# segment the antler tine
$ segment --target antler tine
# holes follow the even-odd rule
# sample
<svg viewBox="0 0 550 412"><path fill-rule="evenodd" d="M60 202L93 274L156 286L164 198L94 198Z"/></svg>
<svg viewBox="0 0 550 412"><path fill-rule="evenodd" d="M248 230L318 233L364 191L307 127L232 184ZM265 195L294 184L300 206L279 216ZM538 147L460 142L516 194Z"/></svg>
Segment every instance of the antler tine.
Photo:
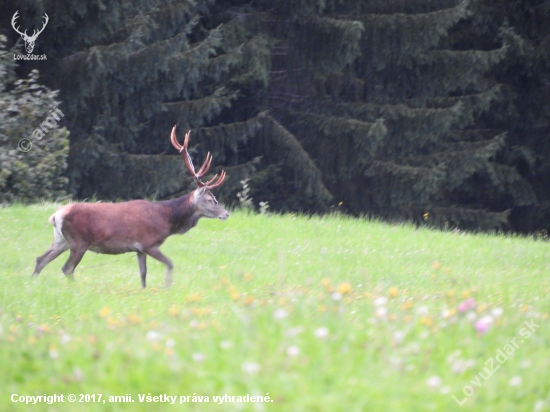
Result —
<svg viewBox="0 0 550 412"><path fill-rule="evenodd" d="M212 157L210 154L210 152L208 152L206 156L205 162L204 162L202 166L197 173L200 179L201 178L207 173L210 167L212 161Z"/></svg>
<svg viewBox="0 0 550 412"><path fill-rule="evenodd" d="M206 186L214 188L220 185L225 177L225 172L222 172L217 182L211 186L208 185L213 182L217 175L205 184L200 180L208 171L211 165L213 158L209 151L207 154L205 160L198 172L196 172L191 158L187 149L191 131L186 133L183 145L180 145L176 136L176 126L174 126L171 135L171 140L172 144L182 155L187 168L191 174L198 187L202 187Z"/></svg>
<svg viewBox="0 0 550 412"><path fill-rule="evenodd" d="M219 178L217 182L211 185L209 184L218 176L217 174L210 180L205 184L208 190L214 189L222 184L226 176L226 175L225 171L222 171Z"/></svg>
<svg viewBox="0 0 550 412"><path fill-rule="evenodd" d="M181 153L185 163L186 167L192 176L195 181L198 182L198 178L195 172L193 164L186 147L188 142L190 131L186 134L183 147L177 140L176 133L176 126L174 126L172 130L171 137L171 141L173 146Z"/></svg>
<svg viewBox="0 0 550 412"><path fill-rule="evenodd" d="M183 151L183 146L181 146L177 140L176 133L176 125L175 125L172 130L171 135L171 142L174 147L181 153L182 149Z"/></svg>
<svg viewBox="0 0 550 412"><path fill-rule="evenodd" d="M23 36L24 35L26 35L26 29L24 33L22 33L19 29L20 26L16 27L18 28L15 27L17 19L19 18L19 14L18 16L19 11L17 10L14 14L11 21L12 25L12 26L17 33Z"/></svg>

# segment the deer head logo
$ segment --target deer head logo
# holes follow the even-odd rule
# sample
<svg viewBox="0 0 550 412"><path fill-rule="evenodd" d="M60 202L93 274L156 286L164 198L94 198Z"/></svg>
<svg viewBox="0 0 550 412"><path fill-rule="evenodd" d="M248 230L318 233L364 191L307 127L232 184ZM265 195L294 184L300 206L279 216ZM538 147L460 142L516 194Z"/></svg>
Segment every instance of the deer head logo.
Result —
<svg viewBox="0 0 550 412"><path fill-rule="evenodd" d="M47 24L49 20L48 14L44 13L44 20L42 28L39 30L34 30L33 35L29 37L26 33L26 29L23 33L19 30L19 26L16 28L16 20L19 18L18 11L16 11L12 18L11 24L14 30L19 34L20 34L25 43L25 47L28 54L32 53L36 40L39 34L43 31Z"/></svg>

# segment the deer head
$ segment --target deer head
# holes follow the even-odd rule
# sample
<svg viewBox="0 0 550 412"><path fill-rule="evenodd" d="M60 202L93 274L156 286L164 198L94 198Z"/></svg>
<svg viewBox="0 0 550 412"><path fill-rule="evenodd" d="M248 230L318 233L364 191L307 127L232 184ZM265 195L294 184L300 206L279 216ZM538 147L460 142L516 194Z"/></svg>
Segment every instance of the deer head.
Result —
<svg viewBox="0 0 550 412"><path fill-rule="evenodd" d="M186 166L198 187L194 193L194 200L202 216L210 218L218 218L222 220L228 219L229 215L227 211L219 205L216 199L210 190L220 186L223 182L226 176L225 170L221 172L219 178L217 174L211 179L205 183L201 181L202 177L208 172L212 161L212 156L208 151L205 161L197 173L187 149L190 135L190 131L188 131L185 137L183 146L177 141L176 132L176 126L174 126L171 135L171 140L172 144L182 155Z"/></svg>
<svg viewBox="0 0 550 412"><path fill-rule="evenodd" d="M25 47L28 54L32 53L34 48L35 42L39 34L43 31L47 24L49 20L48 14L44 13L44 20L42 28L39 30L34 30L33 35L29 37L26 32L21 32L17 26L16 28L16 20L19 18L18 11L16 11L12 18L11 24L14 30L19 34L20 34L25 43Z"/></svg>

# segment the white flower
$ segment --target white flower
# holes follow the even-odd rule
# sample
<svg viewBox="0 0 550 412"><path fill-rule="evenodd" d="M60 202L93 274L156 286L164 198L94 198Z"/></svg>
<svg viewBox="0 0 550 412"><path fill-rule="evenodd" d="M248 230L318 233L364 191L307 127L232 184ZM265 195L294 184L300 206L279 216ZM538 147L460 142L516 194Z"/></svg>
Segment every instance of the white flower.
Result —
<svg viewBox="0 0 550 412"><path fill-rule="evenodd" d="M300 351L300 348L296 346L289 346L286 351L287 355L291 357L295 357L295 356L299 355Z"/></svg>
<svg viewBox="0 0 550 412"><path fill-rule="evenodd" d="M503 309L499 307L497 307L492 309L491 314L496 318L501 316L503 312Z"/></svg>
<svg viewBox="0 0 550 412"><path fill-rule="evenodd" d="M82 370L76 367L75 367L73 371L73 376L75 380L75 381L79 382L83 380L83 374Z"/></svg>
<svg viewBox="0 0 550 412"><path fill-rule="evenodd" d="M65 345L66 344L72 340L71 336L67 334L63 334L60 339L61 344Z"/></svg>
<svg viewBox="0 0 550 412"><path fill-rule="evenodd" d="M205 360L205 355L197 352L192 354L192 359L196 362L201 362Z"/></svg>
<svg viewBox="0 0 550 412"><path fill-rule="evenodd" d="M436 389L440 387L442 383L442 382L441 378L437 376L433 376L429 378L428 378L426 382L427 386L431 388L432 389Z"/></svg>
<svg viewBox="0 0 550 412"><path fill-rule="evenodd" d="M328 337L329 333L329 332L328 328L324 327L320 327L316 329L314 333L315 336L320 339L324 339Z"/></svg>
<svg viewBox="0 0 550 412"><path fill-rule="evenodd" d="M284 309L283 308L279 308L273 312L273 316L275 320L280 320L285 318L288 316L288 312Z"/></svg>
<svg viewBox="0 0 550 412"><path fill-rule="evenodd" d="M385 318L387 315L388 310L386 307L380 306L382 307L378 307L375 312L376 316L380 318Z"/></svg>
<svg viewBox="0 0 550 412"><path fill-rule="evenodd" d="M511 386L518 386L522 384L522 378L519 376L515 376L510 379L509 384Z"/></svg>
<svg viewBox="0 0 550 412"><path fill-rule="evenodd" d="M386 297L382 296L377 298L373 300L373 302L375 306L379 306L377 307L383 306L387 303L388 299Z"/></svg>
<svg viewBox="0 0 550 412"><path fill-rule="evenodd" d="M529 368L531 365L532 364L530 360L528 359L524 359L526 360L521 361L519 365L522 368Z"/></svg>
<svg viewBox="0 0 550 412"><path fill-rule="evenodd" d="M291 337L297 336L297 335L301 333L306 329L302 326L295 326L297 327L290 328L285 334L286 336Z"/></svg>
<svg viewBox="0 0 550 412"><path fill-rule="evenodd" d="M419 315L424 315L428 314L429 310L427 306L423 305L424 306L421 306L416 309L416 313Z"/></svg>
<svg viewBox="0 0 550 412"><path fill-rule="evenodd" d="M159 340L161 336L160 333L154 330L149 330L146 335L146 339L152 342L155 341Z"/></svg>
<svg viewBox="0 0 550 412"><path fill-rule="evenodd" d="M405 335L406 334L402 331L398 330L393 333L393 337L396 343L399 344L401 343Z"/></svg>
<svg viewBox="0 0 550 412"><path fill-rule="evenodd" d="M260 369L260 365L254 362L244 362L242 365L242 370L247 373L252 375L258 373Z"/></svg>
<svg viewBox="0 0 550 412"><path fill-rule="evenodd" d="M57 359L59 356L59 354L57 350L55 349L51 349L50 348L49 353L50 358L55 359Z"/></svg>
<svg viewBox="0 0 550 412"><path fill-rule="evenodd" d="M171 348L172 348L175 346L175 342L174 339L171 338L166 341L166 347Z"/></svg>
<svg viewBox="0 0 550 412"><path fill-rule="evenodd" d="M220 342L220 347L223 349L228 349L232 346L232 342L228 340L224 340Z"/></svg>
<svg viewBox="0 0 550 412"><path fill-rule="evenodd" d="M342 298L342 294L338 292L334 292L331 294L331 298L335 301L340 301Z"/></svg>

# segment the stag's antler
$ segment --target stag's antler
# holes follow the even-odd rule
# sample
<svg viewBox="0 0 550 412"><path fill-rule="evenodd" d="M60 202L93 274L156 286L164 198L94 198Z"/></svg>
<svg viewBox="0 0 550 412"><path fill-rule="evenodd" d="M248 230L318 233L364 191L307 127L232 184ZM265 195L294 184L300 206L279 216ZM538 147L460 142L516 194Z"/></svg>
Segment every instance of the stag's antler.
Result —
<svg viewBox="0 0 550 412"><path fill-rule="evenodd" d="M49 17L45 12L44 14L44 18L45 20L41 29L37 30L35 29L32 36L28 36L26 33L27 29L23 32L19 31L19 26L15 27L16 21L19 17L18 13L20 11L16 11L12 18L12 26L16 32L22 36L25 41L32 41L30 42L36 41L37 38L40 33L44 30L46 26L49 21Z"/></svg>
<svg viewBox="0 0 550 412"><path fill-rule="evenodd" d="M212 183L218 176L217 174L210 180L204 183L200 180L209 170L212 160L210 152L207 153L205 161L197 173L187 149L191 130L187 132L185 137L183 146L177 141L176 132L176 126L174 126L171 135L171 141L173 146L182 154L186 167L192 176L198 187L206 187L208 189L216 188L222 184L226 175L225 171L222 171L216 183Z"/></svg>
<svg viewBox="0 0 550 412"><path fill-rule="evenodd" d="M19 26L17 27L15 26L16 22L16 21L19 17L18 15L19 11L17 10L13 16L12 19L11 23L13 28L16 32L22 36L26 36L26 29L24 33L23 34L20 30L19 32Z"/></svg>

